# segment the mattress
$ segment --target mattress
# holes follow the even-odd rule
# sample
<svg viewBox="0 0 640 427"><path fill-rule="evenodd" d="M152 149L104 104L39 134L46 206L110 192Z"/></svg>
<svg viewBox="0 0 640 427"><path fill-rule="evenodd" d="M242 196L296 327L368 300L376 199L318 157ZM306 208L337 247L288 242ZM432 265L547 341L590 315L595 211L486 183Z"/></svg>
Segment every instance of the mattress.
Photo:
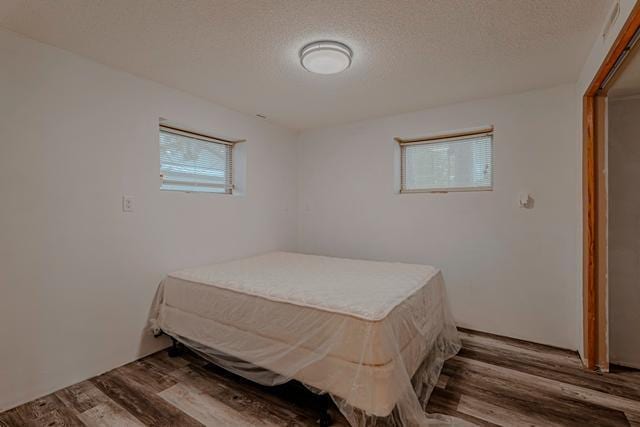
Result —
<svg viewBox="0 0 640 427"><path fill-rule="evenodd" d="M296 379L314 388L325 391L370 415L387 416L410 386L410 379L428 354L447 323L444 285L440 271L432 266L356 260L283 252L275 252L249 258L174 272L164 280L159 291L153 321L155 327L186 341L271 371L286 379Z"/></svg>

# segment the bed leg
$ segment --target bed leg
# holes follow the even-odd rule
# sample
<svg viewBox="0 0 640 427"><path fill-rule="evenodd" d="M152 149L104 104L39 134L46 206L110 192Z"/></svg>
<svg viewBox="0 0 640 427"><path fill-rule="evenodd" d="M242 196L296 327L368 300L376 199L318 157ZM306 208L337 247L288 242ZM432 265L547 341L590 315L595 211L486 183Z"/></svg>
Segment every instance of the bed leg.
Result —
<svg viewBox="0 0 640 427"><path fill-rule="evenodd" d="M326 393L319 396L319 408L320 412L319 417L319 423L320 427L327 427L331 425L332 421L331 417L329 413L329 409L331 400L330 395Z"/></svg>
<svg viewBox="0 0 640 427"><path fill-rule="evenodd" d="M183 354L183 350L182 346L175 338L171 337L172 342L172 346L168 349L168 356L172 358L178 357L182 355Z"/></svg>

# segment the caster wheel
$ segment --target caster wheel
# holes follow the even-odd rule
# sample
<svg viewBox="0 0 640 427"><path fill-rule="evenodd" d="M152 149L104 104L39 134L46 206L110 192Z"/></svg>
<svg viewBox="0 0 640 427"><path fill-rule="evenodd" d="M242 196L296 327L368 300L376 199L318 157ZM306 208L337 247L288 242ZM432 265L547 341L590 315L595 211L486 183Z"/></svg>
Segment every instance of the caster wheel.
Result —
<svg viewBox="0 0 640 427"><path fill-rule="evenodd" d="M168 349L168 356L171 358L179 357L179 356L183 355L184 351L184 346L180 343L178 342L174 339L172 339L173 342L171 347L169 348Z"/></svg>

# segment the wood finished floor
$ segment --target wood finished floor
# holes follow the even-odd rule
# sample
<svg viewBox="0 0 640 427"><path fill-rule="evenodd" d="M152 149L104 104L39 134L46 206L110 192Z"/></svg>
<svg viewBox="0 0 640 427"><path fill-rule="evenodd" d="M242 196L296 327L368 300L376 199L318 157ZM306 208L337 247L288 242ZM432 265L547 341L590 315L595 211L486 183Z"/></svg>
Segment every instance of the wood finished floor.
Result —
<svg viewBox="0 0 640 427"><path fill-rule="evenodd" d="M316 413L307 394L301 391L295 383L271 388L259 386L228 373L191 355L171 359L163 351L0 414L0 426L140 426L145 425L168 426L232 426L236 425L285 426L300 426L315 425ZM606 374L584 371L575 353L521 341L462 330L463 348L457 356L447 362L428 406L428 411L452 415L479 425L527 426L640 426L640 371L618 369ZM335 426L347 426L346 422L333 408Z"/></svg>

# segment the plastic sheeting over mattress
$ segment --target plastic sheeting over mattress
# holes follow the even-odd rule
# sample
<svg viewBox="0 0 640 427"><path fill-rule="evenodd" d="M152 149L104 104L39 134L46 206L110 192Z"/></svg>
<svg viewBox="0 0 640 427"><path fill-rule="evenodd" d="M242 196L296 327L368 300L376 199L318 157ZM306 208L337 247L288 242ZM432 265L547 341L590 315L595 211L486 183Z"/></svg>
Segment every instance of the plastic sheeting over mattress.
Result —
<svg viewBox="0 0 640 427"><path fill-rule="evenodd" d="M151 324L154 331L162 331L176 338L215 363L246 378L265 385L276 385L295 378L316 392L328 392L352 425L412 425L447 424L450 419L428 417L423 408L437 380L444 361L458 352L460 344L447 300L442 274L432 266L355 260L279 252L259 256L172 273L161 283L152 309Z"/></svg>

